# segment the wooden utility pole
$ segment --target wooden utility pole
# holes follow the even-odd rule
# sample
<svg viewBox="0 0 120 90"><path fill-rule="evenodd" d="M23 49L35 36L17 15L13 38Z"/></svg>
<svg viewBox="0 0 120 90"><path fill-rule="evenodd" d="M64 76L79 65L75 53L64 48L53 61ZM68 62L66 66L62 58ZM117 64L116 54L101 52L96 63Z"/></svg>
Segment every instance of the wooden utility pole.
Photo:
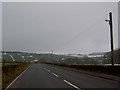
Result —
<svg viewBox="0 0 120 90"><path fill-rule="evenodd" d="M109 15L109 20L104 20L108 22L109 22L110 28L110 39L111 43L110 41L111 45L111 62L112 66L114 66L113 59L114 61L113 55L114 57L114 53L113 49L114 51L113 42L113 31L112 18L112 12L110 12Z"/></svg>
<svg viewBox="0 0 120 90"><path fill-rule="evenodd" d="M110 31L111 43L111 58L112 66L114 66L113 59L114 61L113 55L114 51L113 53L113 31L112 18L112 13L110 11L109 15L110 19L109 23L110 25Z"/></svg>
<svg viewBox="0 0 120 90"><path fill-rule="evenodd" d="M52 52L52 64L53 62L53 50Z"/></svg>

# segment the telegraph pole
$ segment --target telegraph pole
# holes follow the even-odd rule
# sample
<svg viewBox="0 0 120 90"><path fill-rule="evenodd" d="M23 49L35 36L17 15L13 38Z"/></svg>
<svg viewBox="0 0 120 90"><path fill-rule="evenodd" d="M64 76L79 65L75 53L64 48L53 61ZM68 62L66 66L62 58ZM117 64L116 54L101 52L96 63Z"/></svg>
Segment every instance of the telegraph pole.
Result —
<svg viewBox="0 0 120 90"><path fill-rule="evenodd" d="M110 12L109 15L109 20L105 20L105 21L109 22L110 28L110 39L111 43L110 41L111 45L111 62L112 66L114 66L113 59L114 61L113 54L114 56L114 52L113 49L114 51L113 42L113 31L112 18L112 12Z"/></svg>
<svg viewBox="0 0 120 90"><path fill-rule="evenodd" d="M53 62L53 50L52 52L52 64Z"/></svg>

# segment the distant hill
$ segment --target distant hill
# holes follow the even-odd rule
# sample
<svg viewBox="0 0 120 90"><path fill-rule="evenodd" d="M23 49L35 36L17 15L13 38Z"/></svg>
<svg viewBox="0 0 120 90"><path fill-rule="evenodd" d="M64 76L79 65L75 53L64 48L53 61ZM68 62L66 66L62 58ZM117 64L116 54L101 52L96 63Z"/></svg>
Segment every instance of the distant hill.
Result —
<svg viewBox="0 0 120 90"><path fill-rule="evenodd" d="M109 52L96 52L88 54L89 55L103 55Z"/></svg>
<svg viewBox="0 0 120 90"><path fill-rule="evenodd" d="M118 64L119 63L120 65L120 49L116 49L118 50L114 50L114 63ZM102 62L106 63L111 63L111 52L109 52L107 53L103 56L107 59Z"/></svg>
<svg viewBox="0 0 120 90"><path fill-rule="evenodd" d="M68 56L80 58L86 56L82 54L68 54L65 56Z"/></svg>
<svg viewBox="0 0 120 90"><path fill-rule="evenodd" d="M111 52L99 52L91 53L87 55L83 54L63 54L63 55L47 53L42 54L42 53L40 54L36 53L22 52L6 51L2 51L2 55L3 61L8 62L13 62L12 58L9 56L12 55L16 62L30 62L36 60L38 60L40 62L58 63L74 64L103 64L101 63L106 64L110 64L111 62ZM114 52L114 63L120 63L120 49L116 50Z"/></svg>

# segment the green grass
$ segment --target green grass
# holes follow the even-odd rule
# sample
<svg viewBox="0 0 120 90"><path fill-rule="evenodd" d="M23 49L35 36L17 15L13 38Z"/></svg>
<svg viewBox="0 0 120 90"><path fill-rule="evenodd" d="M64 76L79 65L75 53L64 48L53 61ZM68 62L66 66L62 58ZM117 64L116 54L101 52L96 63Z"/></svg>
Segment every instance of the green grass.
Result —
<svg viewBox="0 0 120 90"><path fill-rule="evenodd" d="M12 63L13 61L13 59L9 56L11 55L12 55L12 56L14 59L16 63L25 62L29 62L35 59L29 56L31 55L25 55L13 53L12 54L3 55L5 54L2 55L2 60L0 61L3 61L5 63ZM24 59L21 57L24 56Z"/></svg>
<svg viewBox="0 0 120 90"><path fill-rule="evenodd" d="M8 55L2 55L2 58L3 62L13 62L12 58Z"/></svg>

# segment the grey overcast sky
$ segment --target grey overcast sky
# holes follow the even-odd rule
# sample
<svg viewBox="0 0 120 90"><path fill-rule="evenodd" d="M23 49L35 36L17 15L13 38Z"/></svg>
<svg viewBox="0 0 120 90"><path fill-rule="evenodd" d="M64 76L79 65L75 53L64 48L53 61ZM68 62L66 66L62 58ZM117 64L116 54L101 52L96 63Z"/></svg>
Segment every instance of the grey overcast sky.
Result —
<svg viewBox="0 0 120 90"><path fill-rule="evenodd" d="M49 52L53 51L56 53L82 53L86 54L86 53L110 51L109 26L109 24L104 20L108 18L108 14L111 10L113 12L114 34L114 48L118 48L118 3L116 2L3 2L2 5L2 49L5 50L27 51L32 52Z"/></svg>

